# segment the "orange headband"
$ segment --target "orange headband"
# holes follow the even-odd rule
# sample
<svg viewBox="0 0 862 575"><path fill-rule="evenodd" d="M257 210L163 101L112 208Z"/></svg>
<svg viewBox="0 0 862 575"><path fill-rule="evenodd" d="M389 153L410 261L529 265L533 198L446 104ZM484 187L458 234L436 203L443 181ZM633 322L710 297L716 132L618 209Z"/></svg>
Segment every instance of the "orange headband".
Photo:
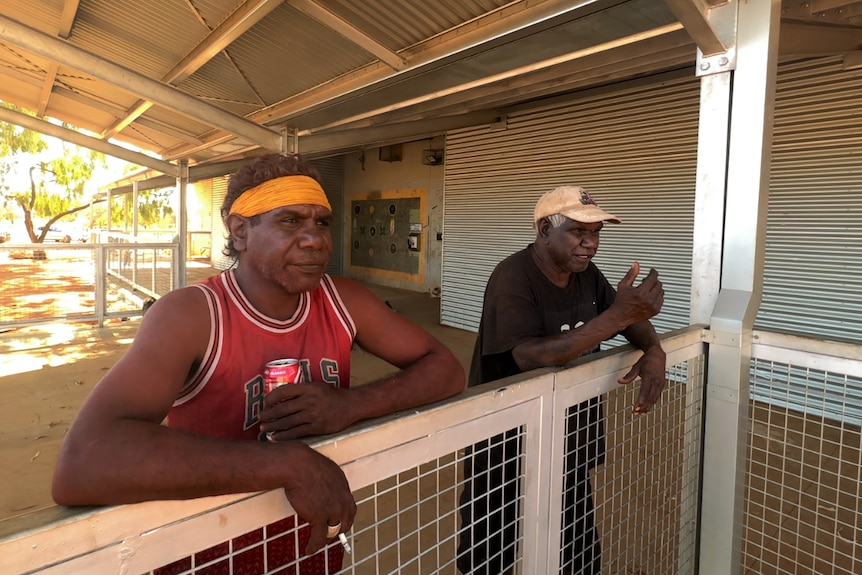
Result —
<svg viewBox="0 0 862 575"><path fill-rule="evenodd" d="M331 206L320 184L313 178L301 175L273 178L243 192L231 206L230 213L250 217L284 206L298 204L309 204L322 206L331 210Z"/></svg>

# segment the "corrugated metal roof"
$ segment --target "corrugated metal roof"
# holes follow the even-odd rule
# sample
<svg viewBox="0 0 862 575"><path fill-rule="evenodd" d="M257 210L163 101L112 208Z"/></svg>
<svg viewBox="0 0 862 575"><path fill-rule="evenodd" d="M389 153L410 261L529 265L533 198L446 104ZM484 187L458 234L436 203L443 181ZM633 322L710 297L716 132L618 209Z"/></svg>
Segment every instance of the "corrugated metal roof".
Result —
<svg viewBox="0 0 862 575"><path fill-rule="evenodd" d="M314 154L348 150L474 124L524 102L695 64L696 46L676 18L683 3L646 0L438 0L432 3L410 0L26 0L4 0L0 5L0 99L91 131L162 154L166 158L205 162L236 159L278 145L280 129L298 131L300 150ZM862 2L794 3L784 1L783 24L806 23L781 35L789 50L838 53L862 46Z"/></svg>

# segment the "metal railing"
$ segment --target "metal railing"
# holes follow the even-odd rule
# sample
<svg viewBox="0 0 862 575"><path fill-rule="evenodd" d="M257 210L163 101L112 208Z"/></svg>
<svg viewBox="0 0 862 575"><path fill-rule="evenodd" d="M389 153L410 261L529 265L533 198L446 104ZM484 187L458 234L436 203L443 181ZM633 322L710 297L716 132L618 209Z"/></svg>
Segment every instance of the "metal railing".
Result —
<svg viewBox="0 0 862 575"><path fill-rule="evenodd" d="M566 499L562 477L568 456L567 425L573 410L589 398L604 397L607 457L592 473L596 521L606 573L691 573L696 566L698 472L705 347L701 328L692 328L664 337L670 385L661 403L649 415L631 416L638 387L623 387L616 383L640 353L619 347L579 361L566 370L540 370L468 390L456 398L409 413L382 418L313 445L343 467L358 503L358 515L349 539L354 553L344 558L343 574L393 573L455 574L458 536L465 527L459 517L459 496L464 488L465 449L515 428L519 434L515 560L516 574L566 573L566 552L559 533L566 528ZM294 513L280 489L269 492L74 511L64 518L0 540L0 555L10 573L145 573L180 560L183 573L198 573L216 565L224 567L253 555L267 572L289 572L268 563L273 546L300 543L297 531L251 538L247 535Z"/></svg>
<svg viewBox="0 0 862 575"><path fill-rule="evenodd" d="M749 420L742 560L744 574L779 573L825 573L847 575L862 573L862 461L860 419L862 411L862 346L762 331L753 333L752 360L752 384Z"/></svg>
<svg viewBox="0 0 862 575"><path fill-rule="evenodd" d="M153 243L117 244L59 244L0 244L0 276L3 286L0 310L0 330L54 322L95 322L101 325L108 319L141 315L143 303L150 298L156 299L180 285L177 273L178 244Z"/></svg>

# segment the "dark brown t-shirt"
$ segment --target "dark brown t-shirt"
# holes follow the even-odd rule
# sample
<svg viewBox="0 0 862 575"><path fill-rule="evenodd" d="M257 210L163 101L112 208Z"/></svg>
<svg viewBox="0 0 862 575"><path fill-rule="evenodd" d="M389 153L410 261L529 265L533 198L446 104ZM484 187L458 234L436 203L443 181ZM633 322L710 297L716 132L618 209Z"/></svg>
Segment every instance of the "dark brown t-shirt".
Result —
<svg viewBox="0 0 862 575"><path fill-rule="evenodd" d="M485 291L483 309L470 372L469 385L473 386L521 373L511 353L517 345L530 338L547 336L574 329L594 318L611 306L617 293L598 268L591 261L585 271L571 275L567 287L561 288L552 283L534 263L529 246L499 263L490 278Z"/></svg>

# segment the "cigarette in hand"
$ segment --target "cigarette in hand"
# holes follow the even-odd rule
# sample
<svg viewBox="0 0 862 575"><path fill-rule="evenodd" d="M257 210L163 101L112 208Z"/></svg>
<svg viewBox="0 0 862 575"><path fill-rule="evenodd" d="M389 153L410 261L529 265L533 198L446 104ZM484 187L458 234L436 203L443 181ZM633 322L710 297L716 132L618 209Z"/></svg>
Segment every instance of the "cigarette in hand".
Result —
<svg viewBox="0 0 862 575"><path fill-rule="evenodd" d="M347 554L351 554L352 549L348 542L346 535L343 533L339 533L338 538L344 550Z"/></svg>

